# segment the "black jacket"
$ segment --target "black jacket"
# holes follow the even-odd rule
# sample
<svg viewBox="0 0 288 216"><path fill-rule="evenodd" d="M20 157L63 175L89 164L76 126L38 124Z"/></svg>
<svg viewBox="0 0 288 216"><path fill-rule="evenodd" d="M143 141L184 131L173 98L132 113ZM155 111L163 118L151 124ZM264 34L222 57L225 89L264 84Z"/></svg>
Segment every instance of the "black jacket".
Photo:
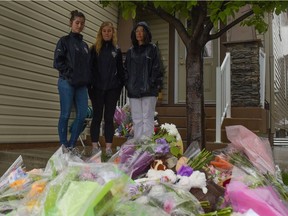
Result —
<svg viewBox="0 0 288 216"><path fill-rule="evenodd" d="M54 54L54 61L53 65L59 72L59 77L69 81L68 82L73 86L84 86L88 84L91 80L91 74L89 66L89 48L87 44L83 41L83 37L81 34L69 32L71 34L61 37L58 42Z"/></svg>
<svg viewBox="0 0 288 216"><path fill-rule="evenodd" d="M160 69L160 62L159 53L158 49L155 44L149 43L149 44L138 46L134 46L129 49L126 56L125 64L125 84L128 91L128 97L133 98L139 98L147 96L153 96L157 97L160 87L162 83L162 79L163 75Z"/></svg>
<svg viewBox="0 0 288 216"><path fill-rule="evenodd" d="M104 42L98 56L96 52L95 45L92 46L90 52L90 66L92 74L92 84L93 88L102 90L106 90L118 88L123 88L124 76L123 65L122 54L121 49L113 46L112 42Z"/></svg>

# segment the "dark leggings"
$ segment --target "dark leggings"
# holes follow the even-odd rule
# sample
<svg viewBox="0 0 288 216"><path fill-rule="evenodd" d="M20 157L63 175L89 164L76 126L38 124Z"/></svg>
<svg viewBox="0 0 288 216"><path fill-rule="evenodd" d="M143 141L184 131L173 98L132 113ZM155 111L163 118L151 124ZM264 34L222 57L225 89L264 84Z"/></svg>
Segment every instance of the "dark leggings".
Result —
<svg viewBox="0 0 288 216"><path fill-rule="evenodd" d="M116 107L118 99L119 99L121 91L121 88L112 89L106 90L101 90L93 88L91 90L89 87L88 93L89 91L89 96L92 103L93 113L93 117L90 130L90 134L92 142L98 142L99 138L101 123L103 115L103 110L104 112L104 134L106 143L112 143L114 134L114 124L113 120Z"/></svg>

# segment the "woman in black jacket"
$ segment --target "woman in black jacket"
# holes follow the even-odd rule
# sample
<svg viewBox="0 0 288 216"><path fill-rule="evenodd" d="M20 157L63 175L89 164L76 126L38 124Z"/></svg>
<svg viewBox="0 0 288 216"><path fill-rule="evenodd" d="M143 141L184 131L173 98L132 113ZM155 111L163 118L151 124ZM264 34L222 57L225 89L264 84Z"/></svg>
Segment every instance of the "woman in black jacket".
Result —
<svg viewBox="0 0 288 216"><path fill-rule="evenodd" d="M131 38L133 46L129 49L126 55L125 66L125 84L128 91L129 103L130 103L134 134L134 138L140 138L143 136L151 137L154 131L154 119L156 103L159 90L162 83L162 79L163 75L160 69L160 61L158 48L155 44L151 43L152 37L150 30L146 22L139 22L134 28L131 33Z"/></svg>
<svg viewBox="0 0 288 216"><path fill-rule="evenodd" d="M59 71L58 88L60 99L60 115L58 125L58 132L60 140L60 144L65 146L67 148L74 148L79 135L82 131L88 107L88 101L87 86L90 81L89 56L89 47L83 40L83 36L80 34L84 28L85 24L85 16L80 12L76 10L71 12L70 25L71 31L68 35L61 37L58 42L54 54L54 67ZM69 141L67 140L68 122L73 105L74 102L76 110L76 116L70 131L71 131L71 135Z"/></svg>
<svg viewBox="0 0 288 216"><path fill-rule="evenodd" d="M103 112L104 110L104 131L106 146L106 156L112 156L112 144L114 132L114 124L113 119L118 99L119 99L121 91L123 87L123 69L122 54L120 49L117 45L117 38L115 28L111 22L103 22L98 32L95 43L91 48L91 53L90 64L92 72L92 85L90 89L88 89L90 99L92 103L93 111L93 116L90 133L93 147L96 152L99 145L99 136Z"/></svg>

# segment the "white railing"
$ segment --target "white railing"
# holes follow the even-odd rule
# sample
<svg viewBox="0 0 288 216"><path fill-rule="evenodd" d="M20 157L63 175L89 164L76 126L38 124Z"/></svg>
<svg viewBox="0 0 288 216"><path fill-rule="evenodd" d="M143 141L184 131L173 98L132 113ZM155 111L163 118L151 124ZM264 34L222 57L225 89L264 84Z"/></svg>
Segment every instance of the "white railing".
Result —
<svg viewBox="0 0 288 216"><path fill-rule="evenodd" d="M231 71L231 60L230 53L226 53L225 59L224 60L221 66L216 68L216 134L215 143L221 143L221 127L225 117L230 118L231 116L231 81L230 77Z"/></svg>
<svg viewBox="0 0 288 216"><path fill-rule="evenodd" d="M124 89L122 89L120 97L117 103L118 108L119 107L122 107L127 103L128 99L127 95L127 91L125 87L122 88Z"/></svg>
<svg viewBox="0 0 288 216"><path fill-rule="evenodd" d="M259 48L259 59L260 75L260 103L262 108L264 108L265 100L265 77L266 69L265 65L266 67L265 61L266 63L266 55L261 48L260 50Z"/></svg>

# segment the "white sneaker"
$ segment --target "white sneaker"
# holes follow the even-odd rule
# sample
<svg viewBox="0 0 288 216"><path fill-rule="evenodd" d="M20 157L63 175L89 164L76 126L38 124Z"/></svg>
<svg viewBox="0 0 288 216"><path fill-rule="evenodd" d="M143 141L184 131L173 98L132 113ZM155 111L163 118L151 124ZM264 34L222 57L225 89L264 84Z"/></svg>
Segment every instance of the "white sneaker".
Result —
<svg viewBox="0 0 288 216"><path fill-rule="evenodd" d="M101 146L99 142L97 142L96 145L92 143L92 147L91 156L97 154L100 150L101 152Z"/></svg>
<svg viewBox="0 0 288 216"><path fill-rule="evenodd" d="M106 156L108 157L112 157L113 153L112 149L110 148L106 148Z"/></svg>

